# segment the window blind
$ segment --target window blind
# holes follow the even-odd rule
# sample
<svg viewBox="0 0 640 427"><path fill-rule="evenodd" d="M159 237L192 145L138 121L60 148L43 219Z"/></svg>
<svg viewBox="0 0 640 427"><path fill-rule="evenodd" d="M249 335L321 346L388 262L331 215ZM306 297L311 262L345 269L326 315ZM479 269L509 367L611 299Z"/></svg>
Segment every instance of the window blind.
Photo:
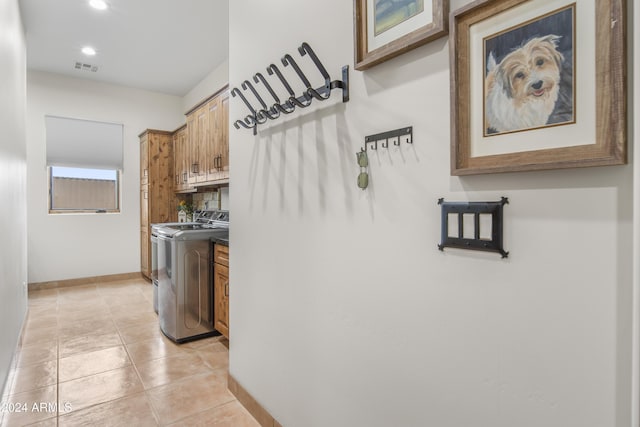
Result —
<svg viewBox="0 0 640 427"><path fill-rule="evenodd" d="M47 166L56 166L77 167L97 169L123 169L123 125L87 120L50 116L45 115Z"/></svg>

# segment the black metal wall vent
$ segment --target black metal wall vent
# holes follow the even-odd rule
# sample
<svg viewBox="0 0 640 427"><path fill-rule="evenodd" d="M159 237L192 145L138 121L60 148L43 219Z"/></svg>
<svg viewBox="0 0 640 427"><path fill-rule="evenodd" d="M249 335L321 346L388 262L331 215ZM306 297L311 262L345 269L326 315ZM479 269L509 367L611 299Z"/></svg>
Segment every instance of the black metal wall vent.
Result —
<svg viewBox="0 0 640 427"><path fill-rule="evenodd" d="M263 85L275 102L269 107L250 81L246 79L240 87L245 91L249 90L254 98L258 101L260 107L256 108L247 100L242 91L236 87L231 90L231 96L240 98L251 113L242 120L237 120L233 123L235 128L253 129L253 134L257 134L257 126L271 120L277 119L281 114L289 114L295 111L296 107L305 108L312 104L313 98L322 101L330 98L332 90L337 88L342 89L342 102L349 102L349 66L342 66L342 80L331 81L330 75L308 43L304 42L298 49L301 56L309 56L324 79L324 85L313 89L310 81L300 68L291 55L287 54L281 59L282 65L292 67L306 88L300 96L296 96L292 87L275 64L271 64L266 68L268 75L275 75L286 90L289 96L283 103L261 72L256 73L253 78L254 83Z"/></svg>
<svg viewBox="0 0 640 427"><path fill-rule="evenodd" d="M441 242L438 246L439 250L443 251L445 247L495 252L500 253L504 259L509 256L503 247L503 206L508 203L507 197L502 197L500 201L494 202L445 202L442 198L437 201L442 210L441 223Z"/></svg>

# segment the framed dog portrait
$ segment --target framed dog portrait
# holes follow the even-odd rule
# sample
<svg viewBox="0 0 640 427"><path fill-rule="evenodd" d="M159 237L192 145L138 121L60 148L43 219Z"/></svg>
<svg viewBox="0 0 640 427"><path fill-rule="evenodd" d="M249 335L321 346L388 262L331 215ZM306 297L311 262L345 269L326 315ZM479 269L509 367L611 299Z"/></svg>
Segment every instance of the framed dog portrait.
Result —
<svg viewBox="0 0 640 427"><path fill-rule="evenodd" d="M446 35L448 31L449 0L354 0L355 66L356 70L365 70L426 43Z"/></svg>
<svg viewBox="0 0 640 427"><path fill-rule="evenodd" d="M626 160L626 62L625 0L479 0L453 12L450 19L451 81L451 174L458 175L624 164Z"/></svg>

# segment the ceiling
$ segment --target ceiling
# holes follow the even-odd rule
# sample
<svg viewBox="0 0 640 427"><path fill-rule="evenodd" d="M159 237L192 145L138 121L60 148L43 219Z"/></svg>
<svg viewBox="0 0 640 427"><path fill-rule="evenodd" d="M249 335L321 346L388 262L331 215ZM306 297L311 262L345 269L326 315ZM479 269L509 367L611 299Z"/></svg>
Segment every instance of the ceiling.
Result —
<svg viewBox="0 0 640 427"><path fill-rule="evenodd" d="M159 92L182 97L208 74L228 58L228 0L107 0L108 10L100 11L90 7L87 0L19 0L26 33L27 47L27 68ZM90 57L81 53L81 48L88 45L96 49L97 55ZM75 68L77 62L97 66L96 72Z"/></svg>

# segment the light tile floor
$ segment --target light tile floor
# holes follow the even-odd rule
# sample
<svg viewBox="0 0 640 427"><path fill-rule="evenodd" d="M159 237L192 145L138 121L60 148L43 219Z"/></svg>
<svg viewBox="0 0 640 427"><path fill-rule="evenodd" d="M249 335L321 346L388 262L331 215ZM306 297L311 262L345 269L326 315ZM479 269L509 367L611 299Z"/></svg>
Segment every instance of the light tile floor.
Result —
<svg viewBox="0 0 640 427"><path fill-rule="evenodd" d="M260 426L227 389L228 341L222 337L214 337L178 345L164 337L159 329L157 316L152 309L152 286L142 279L30 292L28 316L22 338L22 345L16 355L16 366L9 376L7 389L0 403L0 425L4 427L25 426L178 426L253 427Z"/></svg>

